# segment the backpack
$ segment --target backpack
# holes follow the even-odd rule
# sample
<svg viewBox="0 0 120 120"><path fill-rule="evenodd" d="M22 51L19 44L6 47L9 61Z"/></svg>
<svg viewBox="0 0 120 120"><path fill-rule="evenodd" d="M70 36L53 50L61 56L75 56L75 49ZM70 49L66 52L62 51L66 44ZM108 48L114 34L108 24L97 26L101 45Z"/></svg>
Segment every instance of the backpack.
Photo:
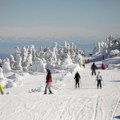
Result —
<svg viewBox="0 0 120 120"><path fill-rule="evenodd" d="M96 80L102 80L102 77L99 73L96 78Z"/></svg>

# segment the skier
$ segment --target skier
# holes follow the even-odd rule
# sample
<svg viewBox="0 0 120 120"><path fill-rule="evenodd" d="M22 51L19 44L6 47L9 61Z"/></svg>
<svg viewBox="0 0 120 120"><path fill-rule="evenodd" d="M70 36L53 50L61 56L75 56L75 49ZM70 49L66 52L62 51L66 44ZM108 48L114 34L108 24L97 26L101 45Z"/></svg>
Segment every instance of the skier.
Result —
<svg viewBox="0 0 120 120"><path fill-rule="evenodd" d="M105 68L105 66L102 62L101 68L104 70Z"/></svg>
<svg viewBox="0 0 120 120"><path fill-rule="evenodd" d="M105 59L103 55L103 61Z"/></svg>
<svg viewBox="0 0 120 120"><path fill-rule="evenodd" d="M97 84L97 88L100 88L98 87L102 88L102 83L101 85L102 77L99 71L96 77Z"/></svg>
<svg viewBox="0 0 120 120"><path fill-rule="evenodd" d="M49 89L49 93L52 94L51 87L52 79L51 72L48 68L47 70L46 82L46 86L45 89L44 94L47 94L47 89Z"/></svg>
<svg viewBox="0 0 120 120"><path fill-rule="evenodd" d="M3 96L4 93L4 90L2 85L0 83L0 92Z"/></svg>
<svg viewBox="0 0 120 120"><path fill-rule="evenodd" d="M92 72L92 76L93 74L96 75L96 71L97 67L94 62L91 67Z"/></svg>
<svg viewBox="0 0 120 120"><path fill-rule="evenodd" d="M83 64L82 64L85 69L85 60L83 60Z"/></svg>
<svg viewBox="0 0 120 120"><path fill-rule="evenodd" d="M79 71L77 71L74 78L76 83L76 89L78 85L78 89L79 87L79 79L81 78L79 73L77 72Z"/></svg>

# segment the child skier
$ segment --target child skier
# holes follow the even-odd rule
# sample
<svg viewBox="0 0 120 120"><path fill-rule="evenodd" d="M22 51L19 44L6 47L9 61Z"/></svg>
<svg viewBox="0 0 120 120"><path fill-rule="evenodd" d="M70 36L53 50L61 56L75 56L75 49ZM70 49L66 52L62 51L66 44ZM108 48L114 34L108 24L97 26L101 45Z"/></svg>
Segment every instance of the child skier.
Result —
<svg viewBox="0 0 120 120"><path fill-rule="evenodd" d="M99 71L96 77L97 83L97 88L100 88L98 87L102 88L102 83L101 85L102 77L100 73Z"/></svg>

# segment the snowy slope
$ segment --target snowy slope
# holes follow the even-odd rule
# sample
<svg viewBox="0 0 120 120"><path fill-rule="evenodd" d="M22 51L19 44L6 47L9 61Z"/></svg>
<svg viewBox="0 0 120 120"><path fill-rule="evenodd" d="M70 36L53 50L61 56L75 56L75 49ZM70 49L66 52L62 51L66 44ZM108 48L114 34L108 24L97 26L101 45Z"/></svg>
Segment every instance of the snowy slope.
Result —
<svg viewBox="0 0 120 120"><path fill-rule="evenodd" d="M22 120L20 119L27 120L108 120L117 119L118 116L119 118L120 109L118 106L120 95L120 74L119 76L120 71L116 70L100 70L103 77L104 82L103 85L104 85L102 89L96 89L96 87L95 76L91 76L90 64L88 64L85 69L83 68L79 68L78 66L71 68L73 69L72 71L70 67L67 71L64 71L60 73L54 73L52 74L54 82L53 83L52 89L54 93L53 95L48 94L43 96L45 83L45 78L46 74L42 73L37 73L33 75L33 74L24 73L22 80L23 84L21 86L7 89L5 90L6 94L8 92L10 93L7 95L0 95L0 120ZM75 85L74 80L74 75L77 70L78 70L81 76L81 87L80 89L76 89L74 85Z"/></svg>

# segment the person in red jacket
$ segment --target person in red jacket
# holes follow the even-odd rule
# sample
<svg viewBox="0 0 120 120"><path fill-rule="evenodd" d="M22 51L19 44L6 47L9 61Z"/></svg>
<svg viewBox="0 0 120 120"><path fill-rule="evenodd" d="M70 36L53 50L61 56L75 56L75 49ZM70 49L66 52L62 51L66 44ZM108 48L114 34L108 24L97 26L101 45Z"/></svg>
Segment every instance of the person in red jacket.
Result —
<svg viewBox="0 0 120 120"><path fill-rule="evenodd" d="M52 81L52 77L51 72L48 68L47 71L46 81L46 85L45 89L44 94L47 94L47 89L48 89L50 94L52 94L51 85Z"/></svg>
<svg viewBox="0 0 120 120"><path fill-rule="evenodd" d="M102 62L101 68L104 70L105 68L105 66Z"/></svg>

